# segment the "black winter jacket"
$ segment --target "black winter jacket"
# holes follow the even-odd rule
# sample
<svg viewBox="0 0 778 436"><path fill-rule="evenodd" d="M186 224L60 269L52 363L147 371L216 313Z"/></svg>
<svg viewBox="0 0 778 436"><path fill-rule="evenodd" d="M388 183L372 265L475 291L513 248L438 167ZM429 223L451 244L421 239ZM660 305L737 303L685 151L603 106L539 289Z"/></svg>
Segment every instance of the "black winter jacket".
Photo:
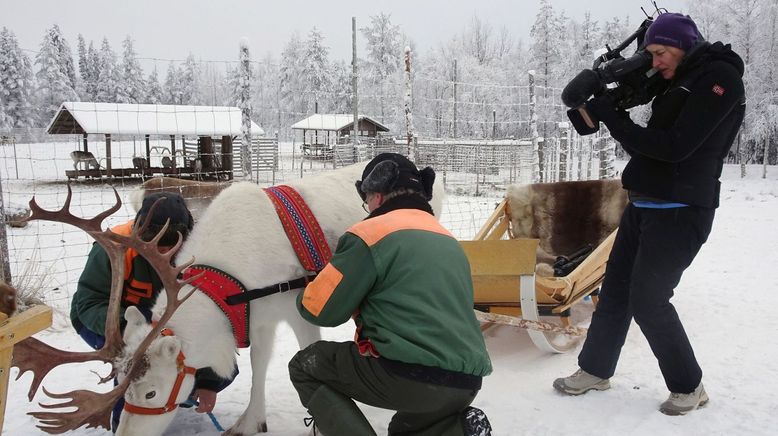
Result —
<svg viewBox="0 0 778 436"><path fill-rule="evenodd" d="M652 114L646 127L639 126L622 113L618 113L607 101L593 100L589 108L605 123L614 139L618 141L631 157L621 177L625 189L662 200L715 209L719 205L720 177L724 160L743 121L745 110L744 87L742 77L744 70L743 61L730 47L719 42L713 43L703 42L689 50L677 68L676 73L666 90L652 101Z"/></svg>

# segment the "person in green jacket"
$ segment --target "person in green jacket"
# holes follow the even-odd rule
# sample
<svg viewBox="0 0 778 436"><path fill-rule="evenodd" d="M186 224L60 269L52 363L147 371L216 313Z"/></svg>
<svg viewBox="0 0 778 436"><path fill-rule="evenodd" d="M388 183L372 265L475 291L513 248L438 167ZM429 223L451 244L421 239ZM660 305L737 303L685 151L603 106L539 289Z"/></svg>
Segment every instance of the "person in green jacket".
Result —
<svg viewBox="0 0 778 436"><path fill-rule="evenodd" d="M388 427L389 435L491 435L488 420L481 410L469 406L481 388L482 377L491 373L492 367L473 309L473 289L468 261L457 240L436 219L430 206L435 173L429 166L421 171L403 155L383 152L366 166L356 188L370 214L365 220L351 227L339 240L332 259L298 297L297 308L306 320L319 326L334 327L353 319L356 324L355 342L317 342L297 353L289 363L290 379L321 434L332 436L365 435L376 434L354 401L396 411Z"/></svg>
<svg viewBox="0 0 778 436"><path fill-rule="evenodd" d="M105 341L105 326L111 287L112 272L109 257L101 245L94 243L78 282L77 289L72 299L70 316L72 324L77 333L94 349L102 348ZM168 228L157 244L161 250L169 250L177 243L179 232L185 240L195 223L181 195L172 193L155 193L146 196L135 219L111 229L115 233L129 235L136 221L140 223L147 219L152 220L141 236L142 240L150 240L160 232L165 223L169 220ZM163 286L159 277L147 260L141 256L134 250L128 248L124 256L125 270L120 312L121 330L125 327L124 313L127 307L135 306L151 321L151 310L158 295ZM195 386L192 398L200 403L196 411L203 413L211 412L216 402L217 393L229 385L238 372L237 367L232 379L226 380L221 378L208 368L197 370ZM112 429L117 428L124 401L120 399L114 408L112 419ZM152 205L160 198L164 199L157 206L152 216L148 217Z"/></svg>

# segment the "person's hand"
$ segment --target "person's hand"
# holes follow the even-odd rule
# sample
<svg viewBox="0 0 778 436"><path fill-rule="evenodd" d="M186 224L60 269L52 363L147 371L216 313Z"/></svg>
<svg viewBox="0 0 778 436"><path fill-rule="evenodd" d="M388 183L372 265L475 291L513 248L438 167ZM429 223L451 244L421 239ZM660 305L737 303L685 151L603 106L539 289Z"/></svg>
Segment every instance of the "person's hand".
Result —
<svg viewBox="0 0 778 436"><path fill-rule="evenodd" d="M612 98L607 93L592 99L586 103L586 108L600 120L605 120L616 114L616 105Z"/></svg>
<svg viewBox="0 0 778 436"><path fill-rule="evenodd" d="M213 410L216 403L217 392L211 390L205 389L196 389L194 394L195 400L197 400L199 404L195 410L199 413L209 413Z"/></svg>

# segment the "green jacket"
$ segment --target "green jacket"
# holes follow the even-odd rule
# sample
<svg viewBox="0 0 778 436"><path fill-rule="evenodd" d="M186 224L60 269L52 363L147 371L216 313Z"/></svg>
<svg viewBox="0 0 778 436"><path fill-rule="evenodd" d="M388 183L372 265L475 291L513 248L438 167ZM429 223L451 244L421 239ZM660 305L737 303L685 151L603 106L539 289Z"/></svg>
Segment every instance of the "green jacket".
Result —
<svg viewBox="0 0 778 436"><path fill-rule="evenodd" d="M421 365L477 376L485 376L491 372L491 364L479 326L473 311L473 291L469 264L459 243L430 213L416 209L399 208L355 224L340 238L335 252L330 262L297 299L298 309L304 318L319 326L338 326L353 316L357 326L357 342L361 352L405 363Z"/></svg>
<svg viewBox="0 0 778 436"><path fill-rule="evenodd" d="M111 280L112 275L110 261L106 252L99 244L95 243L90 252L84 269L79 279L76 292L73 297L70 316L74 328L78 331L83 327L103 336L105 335L105 324L110 294ZM124 287L121 300L120 317L122 329L125 323L124 314L126 308L132 305L137 306L140 310L148 315L162 287L161 281L149 263L132 249L128 249L125 253L125 266ZM115 227L111 230L121 234L129 234L132 225L132 221L124 225Z"/></svg>

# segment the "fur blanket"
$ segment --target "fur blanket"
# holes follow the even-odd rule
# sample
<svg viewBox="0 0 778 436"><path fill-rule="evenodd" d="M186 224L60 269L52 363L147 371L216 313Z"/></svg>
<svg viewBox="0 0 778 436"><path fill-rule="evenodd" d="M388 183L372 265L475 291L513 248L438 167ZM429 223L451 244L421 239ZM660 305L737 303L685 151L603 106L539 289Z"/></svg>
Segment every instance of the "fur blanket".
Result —
<svg viewBox="0 0 778 436"><path fill-rule="evenodd" d="M614 230L618 227L621 215L627 203L627 195L619 180L592 180L582 181L534 184L509 187L507 192L513 237L520 238L535 238L540 240L537 256L538 263L537 274L547 276L554 274L550 266L557 256L568 255L587 244L598 245Z"/></svg>

